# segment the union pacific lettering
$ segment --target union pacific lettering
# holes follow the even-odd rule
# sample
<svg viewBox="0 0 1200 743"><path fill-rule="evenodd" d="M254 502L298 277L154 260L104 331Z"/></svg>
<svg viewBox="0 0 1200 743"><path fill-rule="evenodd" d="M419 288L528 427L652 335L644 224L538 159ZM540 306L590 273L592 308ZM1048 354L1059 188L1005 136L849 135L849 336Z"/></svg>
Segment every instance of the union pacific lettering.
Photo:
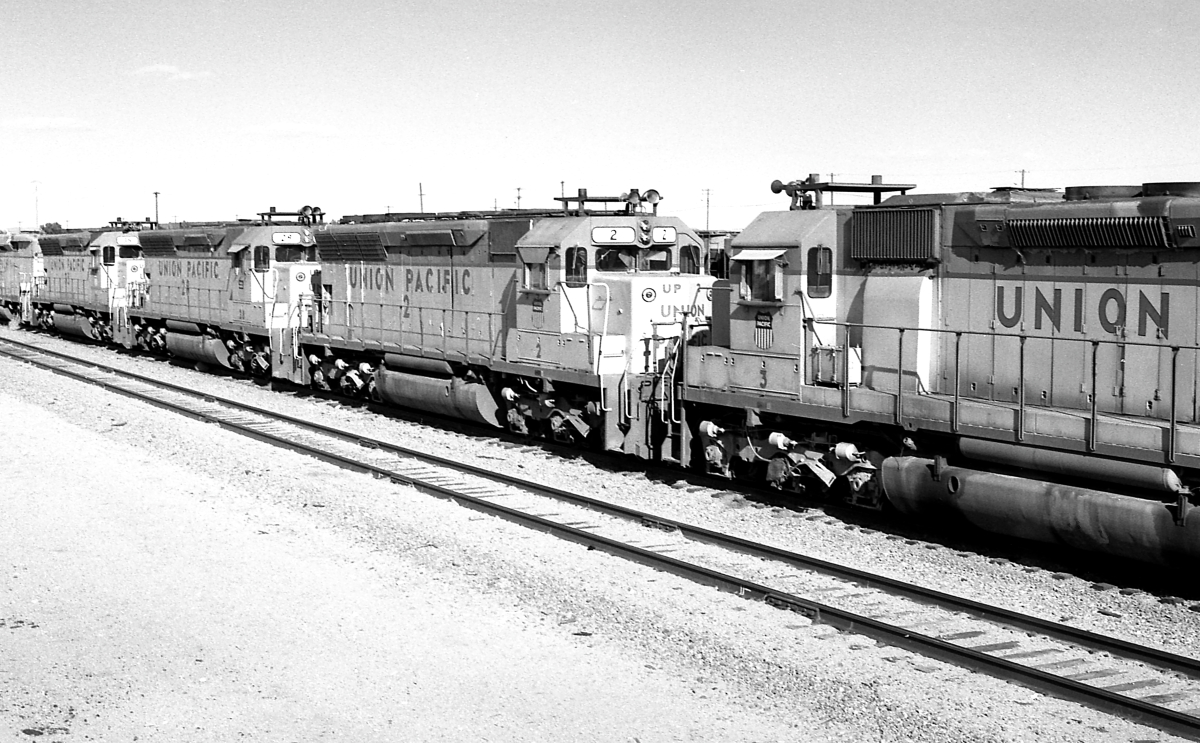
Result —
<svg viewBox="0 0 1200 743"><path fill-rule="evenodd" d="M222 278L220 270L222 262L213 260L179 259L169 259L156 262L157 275L166 278L179 278L194 279L201 278L218 279Z"/></svg>
<svg viewBox="0 0 1200 743"><path fill-rule="evenodd" d="M471 295L473 287L473 280L470 269L427 268L423 269L408 268L404 270L405 294L429 293ZM347 266L347 279L350 287L390 294L395 291L395 268L388 266Z"/></svg>
<svg viewBox="0 0 1200 743"><path fill-rule="evenodd" d="M90 258L82 257L46 256L43 265L45 270L61 273L77 273L86 271L91 267L92 263Z"/></svg>
<svg viewBox="0 0 1200 743"><path fill-rule="evenodd" d="M1106 333L1117 334L1132 320L1131 314L1136 311L1137 336L1155 334L1151 324L1157 329L1157 335L1165 339L1169 337L1170 308L1170 293L1166 292L1151 293L1130 289L1128 298L1119 288L1109 288L1103 291L1092 307L1086 305L1085 293L1082 287L1067 291L1057 288L1045 292L1036 286L1033 291L1032 321L1035 330L1052 329L1057 332L1067 328L1081 334L1087 322L1095 320ZM1024 320L1026 294L1022 286L1008 287L997 285L995 301L995 317L1004 328L1017 327Z"/></svg>

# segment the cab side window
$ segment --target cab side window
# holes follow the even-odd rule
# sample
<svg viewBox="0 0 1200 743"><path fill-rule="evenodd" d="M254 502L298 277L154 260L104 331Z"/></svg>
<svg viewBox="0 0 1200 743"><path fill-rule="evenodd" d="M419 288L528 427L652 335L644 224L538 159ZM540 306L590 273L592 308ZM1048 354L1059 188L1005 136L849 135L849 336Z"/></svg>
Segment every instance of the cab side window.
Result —
<svg viewBox="0 0 1200 743"><path fill-rule="evenodd" d="M810 298L817 299L830 297L832 293L833 262L831 249L827 247L814 247L809 249L807 259L807 292Z"/></svg>
<svg viewBox="0 0 1200 743"><path fill-rule="evenodd" d="M260 272L264 272L268 270L270 266L271 251L269 246L255 246L254 251L254 270Z"/></svg>
<svg viewBox="0 0 1200 743"><path fill-rule="evenodd" d="M692 245L681 245L679 249L679 269L681 274L699 274L700 270L699 247Z"/></svg>
<svg viewBox="0 0 1200 743"><path fill-rule="evenodd" d="M567 248L566 255L566 283L568 287L581 287L586 285L588 280L587 271L587 249L581 247Z"/></svg>
<svg viewBox="0 0 1200 743"><path fill-rule="evenodd" d="M104 265L113 266L116 262L116 251L115 246L106 246L102 248L102 261Z"/></svg>
<svg viewBox="0 0 1200 743"><path fill-rule="evenodd" d="M547 263L536 263L530 264L526 264L526 287L530 289L545 290L549 290L548 279Z"/></svg>
<svg viewBox="0 0 1200 743"><path fill-rule="evenodd" d="M742 297L751 301L770 302L782 301L781 292L782 269L775 259L741 261L742 271Z"/></svg>

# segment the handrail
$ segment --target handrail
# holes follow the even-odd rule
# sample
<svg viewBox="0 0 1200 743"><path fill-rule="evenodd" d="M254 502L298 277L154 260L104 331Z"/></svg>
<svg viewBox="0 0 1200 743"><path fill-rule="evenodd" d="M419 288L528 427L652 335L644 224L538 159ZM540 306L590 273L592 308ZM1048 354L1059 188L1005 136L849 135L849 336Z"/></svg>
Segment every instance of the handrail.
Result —
<svg viewBox="0 0 1200 743"><path fill-rule="evenodd" d="M579 314L575 309L572 302L565 289L582 288L580 287L573 287L562 281L557 281L553 289L558 290L561 286L564 290L559 292L560 296L564 299L574 319L575 332L582 332L586 334L590 334L590 302L588 306L587 327L580 324ZM590 283L585 283L583 287L585 290L590 287Z"/></svg>
<svg viewBox="0 0 1200 743"><path fill-rule="evenodd" d="M999 338L1015 338L1025 337L1038 340L1107 344L1115 346L1130 346L1163 349L1177 347L1183 350L1193 350L1200 351L1200 345L1174 344L1170 346L1156 343L1121 340L1100 340L1089 338L1073 338L1061 336L1002 333L991 331L969 330L950 328L920 328L839 321L830 319L819 321L823 324L851 328L887 330L904 330L944 334L960 334Z"/></svg>
<svg viewBox="0 0 1200 743"><path fill-rule="evenodd" d="M1171 354L1170 406L1168 439L1163 451L1164 461L1169 464L1175 463L1178 454L1179 422L1179 352L1194 351L1200 361L1200 344L1163 344L1141 341L1076 338L1051 335L1037 335L951 328L920 328L829 320L823 324L847 328L896 331L898 338L897 398L894 413L895 423L904 425L903 376L904 336L906 332L954 335L954 381L951 430L957 434L960 428L962 342L963 336L976 336L994 339L1014 339L1019 345L1017 395L1017 424L1013 430L1017 441L1024 441L1026 434L1026 386L1027 344L1029 340L1063 343L1085 343L1091 346L1091 384L1088 399L1089 424L1086 439L1087 452L1097 452L1100 420L1098 387L1099 383L1099 355L1102 345L1124 350L1130 347L1152 349L1161 353L1169 350ZM849 342L843 350L842 417L850 417ZM805 318L806 327L815 321L810 318Z"/></svg>
<svg viewBox="0 0 1200 743"><path fill-rule="evenodd" d="M607 283L600 282L594 283L589 281L587 284L589 292L588 304L589 320L589 329L590 327L590 314L592 310L591 293L591 287L603 287L605 291L604 302L602 309L602 315L603 319L602 328L600 335L597 339L597 350L595 356L595 360L596 368L592 371L599 375L599 370L600 360L603 356L604 350L604 342L608 336L609 309L611 304L611 289ZM589 342L591 337L589 330Z"/></svg>

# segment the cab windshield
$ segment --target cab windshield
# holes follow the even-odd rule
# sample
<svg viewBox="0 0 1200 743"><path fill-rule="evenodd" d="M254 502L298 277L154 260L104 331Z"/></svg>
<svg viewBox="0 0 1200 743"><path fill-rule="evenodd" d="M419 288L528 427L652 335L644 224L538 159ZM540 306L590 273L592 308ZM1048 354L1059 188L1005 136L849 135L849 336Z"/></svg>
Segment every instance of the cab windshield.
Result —
<svg viewBox="0 0 1200 743"><path fill-rule="evenodd" d="M596 255L596 269L600 271L617 272L650 271L669 271L672 266L672 257L670 249L645 249L629 247L598 248Z"/></svg>
<svg viewBox="0 0 1200 743"><path fill-rule="evenodd" d="M315 261L315 247L307 247L279 246L275 248L275 261L280 262L288 262Z"/></svg>

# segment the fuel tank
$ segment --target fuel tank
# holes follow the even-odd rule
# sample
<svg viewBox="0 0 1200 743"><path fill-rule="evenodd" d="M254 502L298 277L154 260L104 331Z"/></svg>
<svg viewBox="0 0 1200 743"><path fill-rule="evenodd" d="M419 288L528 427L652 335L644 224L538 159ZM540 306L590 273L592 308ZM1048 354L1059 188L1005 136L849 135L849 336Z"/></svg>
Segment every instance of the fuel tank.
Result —
<svg viewBox="0 0 1200 743"><path fill-rule="evenodd" d="M466 381L458 377L439 378L391 370L381 365L375 372L375 390L383 400L401 406L473 421L499 427L498 406L493 396L484 384Z"/></svg>
<svg viewBox="0 0 1200 743"><path fill-rule="evenodd" d="M954 513L983 530L1013 537L1063 545L1159 565L1196 567L1200 562L1200 511L1190 516L1183 527L1175 523L1175 505L1106 492L957 467L944 467L934 480L934 460L912 457L894 457L884 460L879 477L889 501L900 511L911 515Z"/></svg>
<svg viewBox="0 0 1200 743"><path fill-rule="evenodd" d="M60 311L57 304L53 316L55 328L62 333L87 338L93 340L97 339L95 331L87 317L70 312L70 313Z"/></svg>
<svg viewBox="0 0 1200 743"><path fill-rule="evenodd" d="M166 332L166 339L167 349L175 356L205 363L215 364L229 369L233 368L230 362L228 349L219 339L203 335L196 335L174 332Z"/></svg>

